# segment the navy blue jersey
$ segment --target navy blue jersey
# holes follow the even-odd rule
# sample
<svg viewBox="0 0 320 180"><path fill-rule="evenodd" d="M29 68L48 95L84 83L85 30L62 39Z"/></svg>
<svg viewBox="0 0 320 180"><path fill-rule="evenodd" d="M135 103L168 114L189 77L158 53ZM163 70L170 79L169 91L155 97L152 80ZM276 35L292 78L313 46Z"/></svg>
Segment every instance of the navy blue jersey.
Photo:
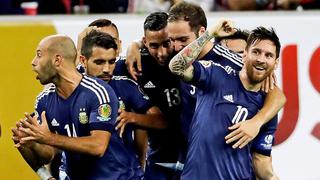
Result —
<svg viewBox="0 0 320 180"><path fill-rule="evenodd" d="M113 74L115 76L125 76L130 77L130 75L127 70L125 62L127 60L123 57L119 57L121 58L117 59L115 68Z"/></svg>
<svg viewBox="0 0 320 180"><path fill-rule="evenodd" d="M274 139L275 133L277 129L278 125L278 116L276 116L273 118L268 122L262 126L260 130L258 135L254 138L253 143L252 141L251 151L256 152L262 154L266 156L271 156L272 146L274 143Z"/></svg>
<svg viewBox="0 0 320 180"><path fill-rule="evenodd" d="M247 91L243 86L240 80L238 73L234 70L215 63L211 61L197 61L193 63L194 69L194 73L193 84L202 91L198 94L196 107L193 121L190 128L189 143L189 148L186 161L182 175L182 179L253 179L251 152L250 153L251 143L241 149L233 149L231 144L226 144L224 138L229 132L227 128L239 122L253 117L263 105L265 96L263 92L255 92Z"/></svg>
<svg viewBox="0 0 320 180"><path fill-rule="evenodd" d="M197 93L199 90L194 86L183 81L181 81L181 90L182 104L181 123L181 128L183 136L184 137L180 140L183 142L182 145L182 150L179 159L179 161L183 163L184 162L187 150L187 140L189 132L189 130L192 118L194 114L194 109L195 111ZM218 44L215 44L213 48L203 57L200 59L205 60L209 60L218 63L227 68L234 69L237 71L240 71L243 65L241 57L239 55L232 52L228 49Z"/></svg>
<svg viewBox="0 0 320 180"><path fill-rule="evenodd" d="M110 132L111 136L108 147L104 155L100 158L85 154L65 151L66 159L65 166L66 172L71 179L125 179L134 178L139 179L143 174L133 151L127 150L122 140L115 131L115 122L117 115L119 103L115 94L111 87L106 83L99 79L83 76L81 82L70 96L66 99L61 98L57 93L54 85L50 86L37 97L35 108L39 115L42 111L46 111L46 116L50 131L63 135L71 137L81 137L90 135L90 131L97 130L101 130Z"/></svg>
<svg viewBox="0 0 320 180"><path fill-rule="evenodd" d="M120 104L120 108L124 109L127 111L131 111L142 114L145 114L152 106L148 96L144 94L142 90L135 81L132 80L125 76L113 76L112 80L108 84L113 88L115 92L118 97ZM127 147L128 148L132 148L130 149L135 150L133 134L133 130L135 129L134 125L130 124L127 124L122 138Z"/></svg>

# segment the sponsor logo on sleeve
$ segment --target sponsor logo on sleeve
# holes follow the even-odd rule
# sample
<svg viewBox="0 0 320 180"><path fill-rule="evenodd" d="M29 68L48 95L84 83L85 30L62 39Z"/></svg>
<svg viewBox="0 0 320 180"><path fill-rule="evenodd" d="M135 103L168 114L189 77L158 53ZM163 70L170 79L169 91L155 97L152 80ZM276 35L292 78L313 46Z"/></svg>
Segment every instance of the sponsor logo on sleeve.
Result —
<svg viewBox="0 0 320 180"><path fill-rule="evenodd" d="M266 135L264 139L264 141L265 142L261 143L261 146L265 149L271 149L272 148L273 136L274 135Z"/></svg>

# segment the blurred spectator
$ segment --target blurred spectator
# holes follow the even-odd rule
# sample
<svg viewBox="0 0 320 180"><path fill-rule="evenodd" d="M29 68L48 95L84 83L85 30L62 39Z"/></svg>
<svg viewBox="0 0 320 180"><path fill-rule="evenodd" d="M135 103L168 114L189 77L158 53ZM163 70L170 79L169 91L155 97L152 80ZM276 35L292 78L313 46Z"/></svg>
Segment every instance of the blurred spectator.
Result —
<svg viewBox="0 0 320 180"><path fill-rule="evenodd" d="M297 7L302 7L302 8L307 10L308 9L320 9L320 0L277 0L278 9L290 10L297 9Z"/></svg>
<svg viewBox="0 0 320 180"><path fill-rule="evenodd" d="M215 10L232 10L236 11L251 10L271 10L276 8L276 1L278 0L215 0L215 7L214 5Z"/></svg>
<svg viewBox="0 0 320 180"><path fill-rule="evenodd" d="M184 0L187 2L199 5L205 12L213 11L215 6L215 0Z"/></svg>
<svg viewBox="0 0 320 180"><path fill-rule="evenodd" d="M127 12L128 4L128 0L85 0L84 3L84 4L89 5L89 12L92 13L125 13Z"/></svg>
<svg viewBox="0 0 320 180"><path fill-rule="evenodd" d="M70 10L71 4L71 0L37 0L39 4L38 7L38 14L64 14L68 13L68 15L71 11Z"/></svg>
<svg viewBox="0 0 320 180"><path fill-rule="evenodd" d="M130 0L133 5L132 10L130 8L129 12L138 13L150 13L158 11L167 12L170 8L173 5L178 2L183 1L181 0Z"/></svg>

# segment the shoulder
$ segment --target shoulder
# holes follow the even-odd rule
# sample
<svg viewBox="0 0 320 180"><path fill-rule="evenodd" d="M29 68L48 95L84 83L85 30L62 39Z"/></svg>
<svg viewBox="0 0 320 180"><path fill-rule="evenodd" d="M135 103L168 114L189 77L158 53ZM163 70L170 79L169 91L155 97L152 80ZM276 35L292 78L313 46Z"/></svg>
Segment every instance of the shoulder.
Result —
<svg viewBox="0 0 320 180"><path fill-rule="evenodd" d="M121 83L131 84L138 85L137 82L136 82L127 76L113 76L112 79L113 80L117 82L123 82Z"/></svg>
<svg viewBox="0 0 320 180"><path fill-rule="evenodd" d="M219 44L214 44L214 46L212 50L213 52L222 57L226 60L229 61L234 64L240 67L244 66L243 65L242 58L239 54L235 53L227 48L226 48Z"/></svg>
<svg viewBox="0 0 320 180"><path fill-rule="evenodd" d="M83 88L86 93L88 93L89 97L93 97L98 99L100 104L104 104L109 102L110 100L110 94L114 93L113 92L112 88L105 82L99 78L89 77L85 75L84 75L82 80L81 80L80 84Z"/></svg>
<svg viewBox="0 0 320 180"><path fill-rule="evenodd" d="M54 93L56 90L56 88L54 84L49 84L45 86L43 90L43 92L42 90L36 98L35 106L35 110L38 106L39 102L45 100L49 95Z"/></svg>

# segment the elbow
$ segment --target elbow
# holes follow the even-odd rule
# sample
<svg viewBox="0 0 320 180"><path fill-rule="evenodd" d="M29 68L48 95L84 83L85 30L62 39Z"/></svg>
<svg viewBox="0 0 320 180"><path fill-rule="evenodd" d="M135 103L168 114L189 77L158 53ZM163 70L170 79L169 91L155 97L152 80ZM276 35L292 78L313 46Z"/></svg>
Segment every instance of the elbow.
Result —
<svg viewBox="0 0 320 180"><path fill-rule="evenodd" d="M99 158L103 157L107 149L107 145L97 145L96 147L92 148L91 155L95 156Z"/></svg>
<svg viewBox="0 0 320 180"><path fill-rule="evenodd" d="M284 106L287 101L287 99L285 95L283 94L281 98L282 107L283 106Z"/></svg>

